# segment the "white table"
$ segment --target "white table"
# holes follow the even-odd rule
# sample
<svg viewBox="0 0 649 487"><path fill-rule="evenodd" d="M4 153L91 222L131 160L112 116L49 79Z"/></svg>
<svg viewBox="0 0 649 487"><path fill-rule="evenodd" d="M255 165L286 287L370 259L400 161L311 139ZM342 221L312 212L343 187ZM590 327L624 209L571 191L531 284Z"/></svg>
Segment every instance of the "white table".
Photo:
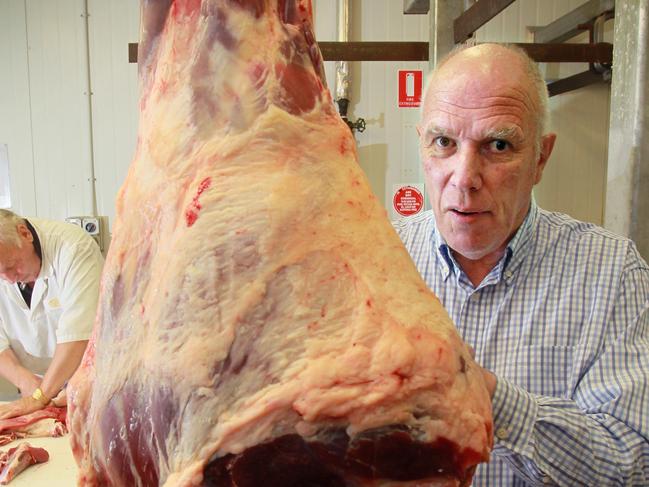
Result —
<svg viewBox="0 0 649 487"><path fill-rule="evenodd" d="M27 441L33 446L45 448L48 452L50 457L48 462L30 466L9 483L9 487L75 487L77 483L77 466L70 447L70 434L57 438L29 438L15 441L0 448L6 450L15 446L20 442Z"/></svg>
<svg viewBox="0 0 649 487"><path fill-rule="evenodd" d="M30 466L9 483L9 487L75 487L77 483L77 466L70 447L70 433L57 438L29 438L16 440L4 446L0 446L0 450L6 451L25 441L36 447L45 448L49 454L48 462ZM8 397L1 397L0 404L4 404L8 400L16 398ZM4 384L0 382L0 392Z"/></svg>

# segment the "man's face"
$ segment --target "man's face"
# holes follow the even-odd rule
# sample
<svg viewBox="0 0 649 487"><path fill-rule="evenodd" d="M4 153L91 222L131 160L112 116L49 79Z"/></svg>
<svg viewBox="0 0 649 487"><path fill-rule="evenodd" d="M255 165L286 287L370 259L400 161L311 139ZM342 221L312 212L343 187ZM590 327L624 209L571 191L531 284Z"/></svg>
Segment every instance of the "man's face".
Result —
<svg viewBox="0 0 649 487"><path fill-rule="evenodd" d="M33 238L30 231L24 224L19 224L18 229L21 245L17 246L13 244L0 244L0 278L11 283L20 282L32 282L36 280L40 272L41 262L35 251L33 244Z"/></svg>
<svg viewBox="0 0 649 487"><path fill-rule="evenodd" d="M493 61L488 57L477 58L460 53L443 66L432 83L424 102L422 122L419 128L421 154L424 165L427 187L439 230L451 248L468 259L477 260L492 255L499 255L524 219L530 204L532 187L540 180L545 162L554 142L554 134L544 138L540 157L535 154L537 101L531 83L521 75L523 71L511 62Z"/></svg>

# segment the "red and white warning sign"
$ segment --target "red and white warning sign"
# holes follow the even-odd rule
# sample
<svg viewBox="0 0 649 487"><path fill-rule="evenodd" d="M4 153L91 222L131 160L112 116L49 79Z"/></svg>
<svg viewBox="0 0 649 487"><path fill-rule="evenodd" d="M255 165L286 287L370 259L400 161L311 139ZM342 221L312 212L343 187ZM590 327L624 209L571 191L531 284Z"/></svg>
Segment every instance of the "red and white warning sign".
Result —
<svg viewBox="0 0 649 487"><path fill-rule="evenodd" d="M398 70L398 107L419 107L421 103L423 80L423 74L422 70Z"/></svg>
<svg viewBox="0 0 649 487"><path fill-rule="evenodd" d="M424 197L420 189L411 185L405 185L403 186L399 186L395 188L393 199L393 208L400 216L408 216L416 214L422 210L424 203Z"/></svg>

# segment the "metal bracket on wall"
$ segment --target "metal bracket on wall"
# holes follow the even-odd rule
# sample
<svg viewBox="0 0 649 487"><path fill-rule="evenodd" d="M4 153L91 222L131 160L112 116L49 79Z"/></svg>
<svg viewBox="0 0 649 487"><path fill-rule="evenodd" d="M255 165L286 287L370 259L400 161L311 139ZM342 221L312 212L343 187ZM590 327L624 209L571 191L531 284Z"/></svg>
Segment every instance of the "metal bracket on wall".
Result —
<svg viewBox="0 0 649 487"><path fill-rule="evenodd" d="M562 42L577 35L585 30L589 30L589 43L598 44L603 42L604 23L614 17L615 0L590 0L546 26L542 27L531 28L535 42ZM553 96L575 90L595 83L610 82L612 77L612 59L605 61L589 61L589 70L547 84L549 95Z"/></svg>
<svg viewBox="0 0 649 487"><path fill-rule="evenodd" d="M610 81L611 73L613 45L603 42L603 26L605 21L614 17L615 0L591 0L544 27L530 27L534 35L534 43L517 45L525 50L536 62L589 62L589 70L548 84L548 89L550 96L570 91L594 83ZM494 17L516 0L478 0L454 21L454 40L456 44L468 40L476 30ZM590 31L590 40L588 44L563 42L586 29Z"/></svg>
<svg viewBox="0 0 649 487"><path fill-rule="evenodd" d="M428 14L430 7L430 0L403 0L403 14Z"/></svg>
<svg viewBox="0 0 649 487"><path fill-rule="evenodd" d="M454 41L457 44L465 41L472 37L475 31L490 20L516 0L478 0L453 21Z"/></svg>
<svg viewBox="0 0 649 487"><path fill-rule="evenodd" d="M615 6L615 0L590 0L579 7L566 14L547 25L542 27L533 27L529 29L533 32L535 43L557 43L565 41L577 35L584 30L584 25L593 22L594 19L606 13L613 13Z"/></svg>

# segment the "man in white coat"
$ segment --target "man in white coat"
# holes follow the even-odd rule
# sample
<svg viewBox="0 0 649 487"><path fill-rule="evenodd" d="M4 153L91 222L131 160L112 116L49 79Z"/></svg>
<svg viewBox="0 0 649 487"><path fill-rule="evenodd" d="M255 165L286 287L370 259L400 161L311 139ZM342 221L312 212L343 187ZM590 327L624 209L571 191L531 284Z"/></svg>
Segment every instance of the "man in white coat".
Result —
<svg viewBox="0 0 649 487"><path fill-rule="evenodd" d="M29 413L45 407L62 389L79 365L91 334L96 312L103 259L97 243L80 228L68 223L31 218L27 220L7 210L0 210L0 375L16 386L23 397L0 407L0 419Z"/></svg>

